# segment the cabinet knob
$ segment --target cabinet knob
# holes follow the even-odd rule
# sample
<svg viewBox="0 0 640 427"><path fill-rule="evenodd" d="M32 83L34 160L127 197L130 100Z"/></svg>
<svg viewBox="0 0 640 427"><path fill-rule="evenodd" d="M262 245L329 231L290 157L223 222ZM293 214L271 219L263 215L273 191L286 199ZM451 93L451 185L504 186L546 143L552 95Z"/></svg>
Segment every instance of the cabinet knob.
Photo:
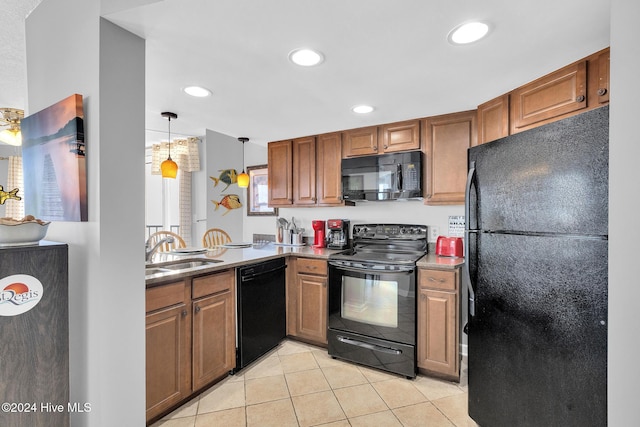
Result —
<svg viewBox="0 0 640 427"><path fill-rule="evenodd" d="M371 147L374 148L372 149L377 151L378 147L376 146Z"/></svg>
<svg viewBox="0 0 640 427"><path fill-rule="evenodd" d="M576 102L583 102L585 100L585 96L583 95L579 95L578 97L577 95Z"/></svg>
<svg viewBox="0 0 640 427"><path fill-rule="evenodd" d="M383 148L386 149L388 148L388 145L384 145Z"/></svg>
<svg viewBox="0 0 640 427"><path fill-rule="evenodd" d="M597 94L600 96L602 96L606 94L607 93L607 89L605 88L600 88L599 90L598 88Z"/></svg>
<svg viewBox="0 0 640 427"><path fill-rule="evenodd" d="M196 306L195 309L195 313L199 313L201 310L200 306Z"/></svg>
<svg viewBox="0 0 640 427"><path fill-rule="evenodd" d="M186 309L184 309L183 311L182 309L181 315L182 317L186 317L187 315L188 314Z"/></svg>

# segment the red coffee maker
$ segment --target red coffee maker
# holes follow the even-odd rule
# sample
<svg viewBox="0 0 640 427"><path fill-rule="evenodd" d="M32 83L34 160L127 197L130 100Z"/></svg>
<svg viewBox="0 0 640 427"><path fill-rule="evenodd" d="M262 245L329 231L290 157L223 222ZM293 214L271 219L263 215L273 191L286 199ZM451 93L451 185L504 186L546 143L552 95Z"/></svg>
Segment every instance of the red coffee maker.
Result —
<svg viewBox="0 0 640 427"><path fill-rule="evenodd" d="M325 238L325 220L312 220L312 226L314 230L314 238L313 247L322 248L326 247Z"/></svg>

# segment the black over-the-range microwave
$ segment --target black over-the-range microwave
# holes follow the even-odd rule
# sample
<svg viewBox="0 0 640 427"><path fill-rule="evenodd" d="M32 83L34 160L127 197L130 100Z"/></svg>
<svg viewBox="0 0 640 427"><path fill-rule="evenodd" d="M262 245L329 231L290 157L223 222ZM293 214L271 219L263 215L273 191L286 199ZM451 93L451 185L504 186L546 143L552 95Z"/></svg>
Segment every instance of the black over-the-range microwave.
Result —
<svg viewBox="0 0 640 427"><path fill-rule="evenodd" d="M422 179L422 152L418 151L348 158L343 160L341 165L342 177L343 199L349 201L367 200L372 201L406 199L422 197L421 183Z"/></svg>

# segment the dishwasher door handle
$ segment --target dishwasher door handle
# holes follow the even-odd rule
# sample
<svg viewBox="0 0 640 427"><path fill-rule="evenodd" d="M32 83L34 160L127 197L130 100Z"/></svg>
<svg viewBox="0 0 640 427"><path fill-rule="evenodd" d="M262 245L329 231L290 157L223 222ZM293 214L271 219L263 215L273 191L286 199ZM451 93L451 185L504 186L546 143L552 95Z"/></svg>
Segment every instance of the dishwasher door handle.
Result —
<svg viewBox="0 0 640 427"><path fill-rule="evenodd" d="M285 270L287 266L285 265L280 267L262 272L257 273L244 276L241 273L241 280L242 282L246 282L254 280L257 278L260 278L270 274L276 273Z"/></svg>

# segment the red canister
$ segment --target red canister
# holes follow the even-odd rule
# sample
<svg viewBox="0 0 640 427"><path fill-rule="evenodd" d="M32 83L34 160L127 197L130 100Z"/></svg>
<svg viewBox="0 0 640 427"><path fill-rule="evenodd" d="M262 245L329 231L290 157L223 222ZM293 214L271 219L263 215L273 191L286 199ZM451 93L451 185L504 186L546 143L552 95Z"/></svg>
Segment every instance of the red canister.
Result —
<svg viewBox="0 0 640 427"><path fill-rule="evenodd" d="M463 243L463 239L460 237L454 237L438 236L436 243L436 255L440 256L453 257L464 257Z"/></svg>

